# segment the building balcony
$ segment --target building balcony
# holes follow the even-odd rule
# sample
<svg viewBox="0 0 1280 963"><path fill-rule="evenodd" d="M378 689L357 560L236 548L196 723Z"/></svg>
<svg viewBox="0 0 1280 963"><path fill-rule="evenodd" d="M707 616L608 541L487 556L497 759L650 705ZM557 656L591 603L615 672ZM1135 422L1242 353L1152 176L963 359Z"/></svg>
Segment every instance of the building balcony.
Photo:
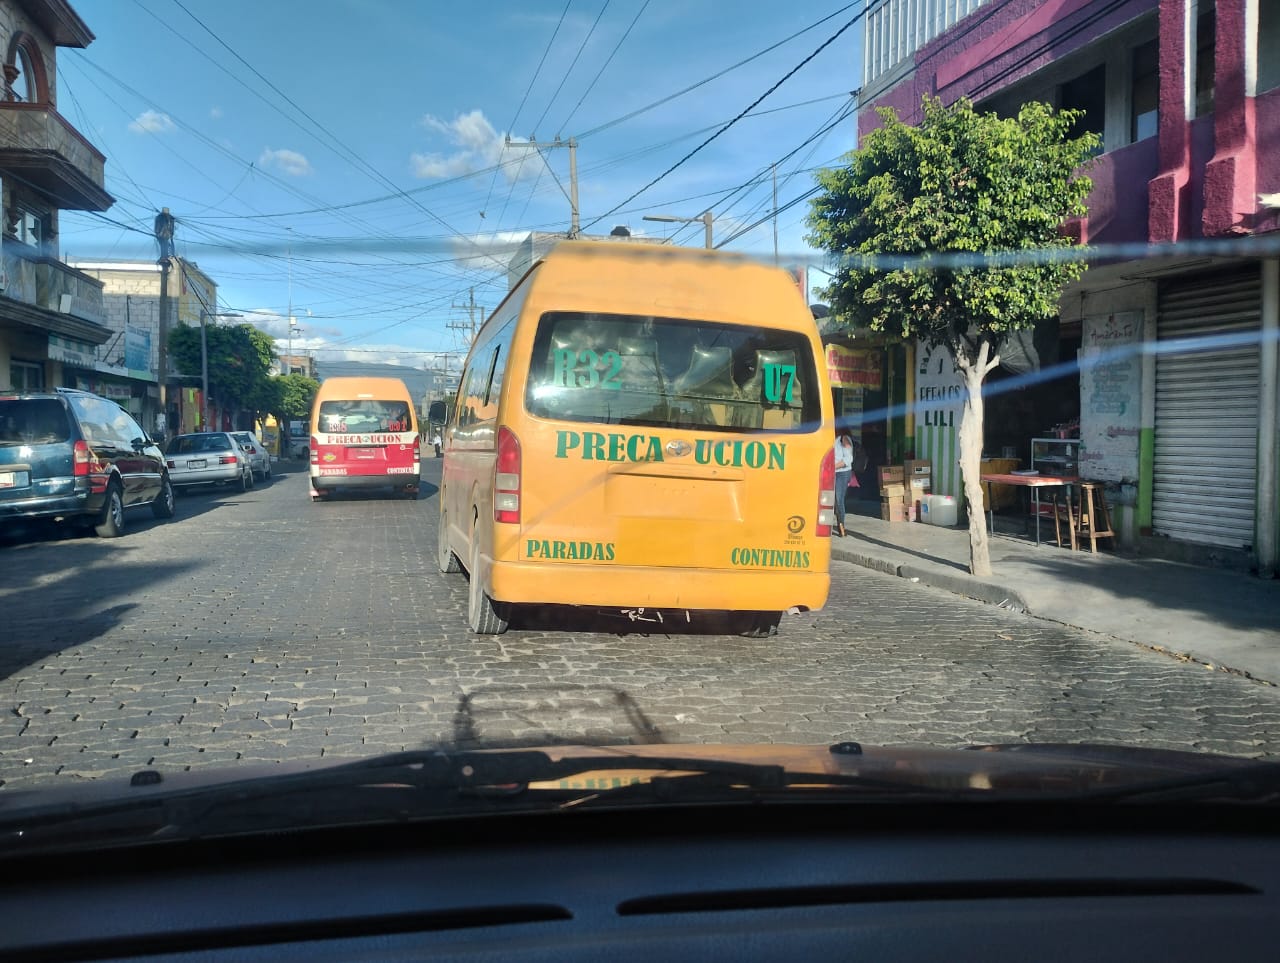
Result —
<svg viewBox="0 0 1280 963"><path fill-rule="evenodd" d="M2 265L0 272L0 326L16 324L97 344L103 343L112 333L105 323L102 282L53 258L45 256L25 245L6 239L3 244Z"/></svg>
<svg viewBox="0 0 1280 963"><path fill-rule="evenodd" d="M106 211L115 201L104 189L105 156L95 148L49 104L2 101L0 105L0 173L11 175L46 195L57 209Z"/></svg>
<svg viewBox="0 0 1280 963"><path fill-rule="evenodd" d="M1086 202L1088 213L1084 218L1071 220L1067 226L1068 233L1083 243L1096 244L1146 243L1148 239L1148 218L1149 212L1147 183L1158 174L1157 139L1151 137L1112 152L1100 155L1091 162L1087 174L1092 183L1092 189Z"/></svg>

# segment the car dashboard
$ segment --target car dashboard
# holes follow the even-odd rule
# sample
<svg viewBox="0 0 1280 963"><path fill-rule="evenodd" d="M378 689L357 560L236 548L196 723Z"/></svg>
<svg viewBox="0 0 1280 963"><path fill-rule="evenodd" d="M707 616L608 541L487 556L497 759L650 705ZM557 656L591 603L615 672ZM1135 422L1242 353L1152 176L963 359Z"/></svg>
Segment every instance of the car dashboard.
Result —
<svg viewBox="0 0 1280 963"><path fill-rule="evenodd" d="M0 886L0 960L193 959L480 959L577 960L844 958L885 959L1275 959L1275 922L1280 919L1280 854L1273 813L1258 808L871 805L750 806L562 812L288 832L8 859Z"/></svg>

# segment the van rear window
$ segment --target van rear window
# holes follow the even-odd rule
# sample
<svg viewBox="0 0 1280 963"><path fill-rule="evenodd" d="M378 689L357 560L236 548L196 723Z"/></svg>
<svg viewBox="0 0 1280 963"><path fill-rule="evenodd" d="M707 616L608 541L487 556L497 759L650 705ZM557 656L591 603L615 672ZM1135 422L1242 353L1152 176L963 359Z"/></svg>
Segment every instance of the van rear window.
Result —
<svg viewBox="0 0 1280 963"><path fill-rule="evenodd" d="M627 424L732 431L809 431L821 424L816 369L809 339L797 332L675 318L577 312L551 312L541 317L534 347L526 404L530 414L555 419L606 424Z"/></svg>
<svg viewBox="0 0 1280 963"><path fill-rule="evenodd" d="M70 425L64 406L56 399L17 399L0 402L0 446L47 444L67 441L70 434Z"/></svg>
<svg viewBox="0 0 1280 963"><path fill-rule="evenodd" d="M362 400L328 400L321 403L318 414L317 427L319 431L329 433L368 433L375 432L408 431L413 429L409 406L403 401Z"/></svg>

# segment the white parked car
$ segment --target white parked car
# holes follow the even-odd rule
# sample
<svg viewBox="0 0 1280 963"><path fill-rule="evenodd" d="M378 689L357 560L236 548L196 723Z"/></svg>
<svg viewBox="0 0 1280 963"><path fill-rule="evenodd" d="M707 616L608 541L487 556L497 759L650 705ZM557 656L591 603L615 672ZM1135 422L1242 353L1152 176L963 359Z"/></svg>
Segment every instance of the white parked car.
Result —
<svg viewBox="0 0 1280 963"><path fill-rule="evenodd" d="M229 485L246 492L254 486L253 474L248 455L230 432L203 432L179 435L170 440L165 451L167 466L171 482L175 488L207 484Z"/></svg>
<svg viewBox="0 0 1280 963"><path fill-rule="evenodd" d="M272 474L271 459L270 455L262 441L252 432L242 431L231 433L248 455L251 468L255 476L263 480L270 480Z"/></svg>

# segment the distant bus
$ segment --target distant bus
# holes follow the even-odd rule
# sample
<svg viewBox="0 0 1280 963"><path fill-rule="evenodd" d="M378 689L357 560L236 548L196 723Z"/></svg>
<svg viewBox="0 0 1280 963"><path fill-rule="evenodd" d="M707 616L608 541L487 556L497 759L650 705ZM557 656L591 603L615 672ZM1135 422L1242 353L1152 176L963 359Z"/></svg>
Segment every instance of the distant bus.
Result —
<svg viewBox="0 0 1280 963"><path fill-rule="evenodd" d="M811 313L788 273L741 257L711 252L593 242L564 242L531 269L477 333L445 431L438 564L442 572L469 571L468 621L473 632L490 634L505 631L513 605L551 603L635 610L709 610L729 613L743 635L772 634L785 610L822 608L829 590L830 527L834 520L833 412L820 338Z"/></svg>
<svg viewBox="0 0 1280 963"><path fill-rule="evenodd" d="M313 403L310 425L310 477L313 502L346 490L386 489L409 498L417 498L420 482L420 448L414 406L407 388L400 379L335 377L323 381Z"/></svg>

